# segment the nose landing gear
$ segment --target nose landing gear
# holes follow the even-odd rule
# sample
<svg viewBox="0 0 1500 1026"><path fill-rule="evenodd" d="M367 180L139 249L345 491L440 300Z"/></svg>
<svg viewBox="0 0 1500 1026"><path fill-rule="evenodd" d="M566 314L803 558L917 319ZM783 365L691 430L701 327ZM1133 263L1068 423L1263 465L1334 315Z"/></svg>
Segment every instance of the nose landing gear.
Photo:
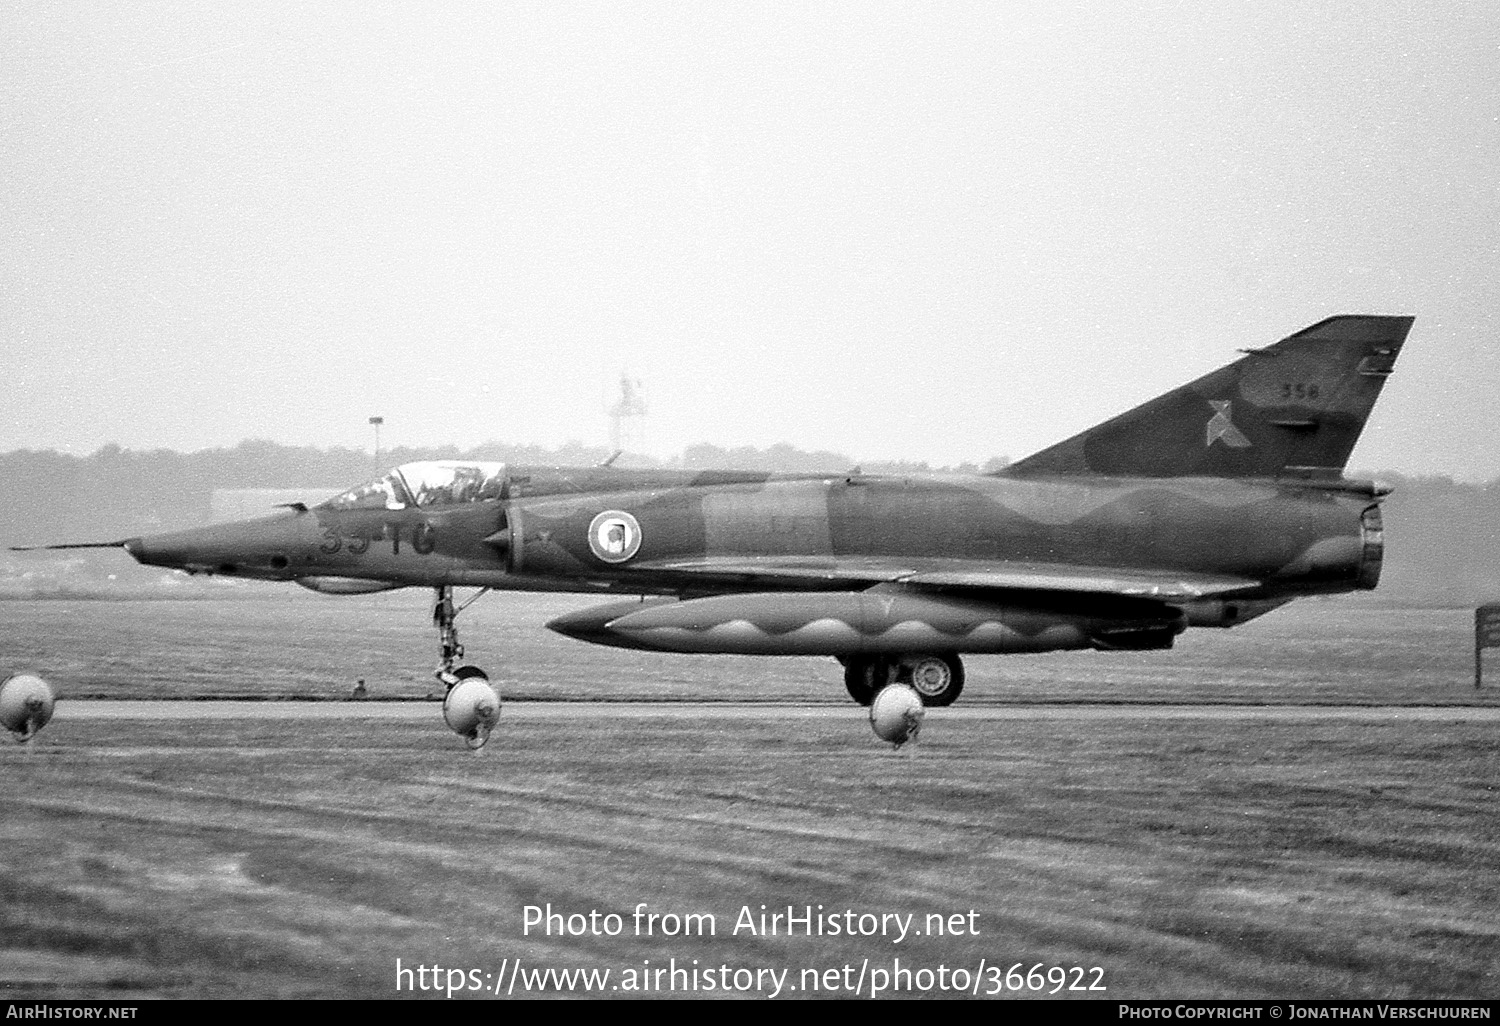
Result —
<svg viewBox="0 0 1500 1026"><path fill-rule="evenodd" d="M434 625L439 629L440 663L433 675L447 687L443 705L444 718L450 729L464 738L468 747L476 752L484 746L499 719L501 704L498 692L489 683L485 672L474 665L457 665L464 655L464 648L459 641L455 623L457 615L490 589L483 588L461 605L455 607L452 586L436 587L433 614Z"/></svg>

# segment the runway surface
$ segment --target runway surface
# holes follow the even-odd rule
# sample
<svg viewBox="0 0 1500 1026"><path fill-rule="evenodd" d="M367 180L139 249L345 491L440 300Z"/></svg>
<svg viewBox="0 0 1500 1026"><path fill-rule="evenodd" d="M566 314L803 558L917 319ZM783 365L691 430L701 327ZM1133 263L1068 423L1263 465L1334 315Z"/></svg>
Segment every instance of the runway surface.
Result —
<svg viewBox="0 0 1500 1026"><path fill-rule="evenodd" d="M621 973L665 965L755 967L787 973L801 993L803 973L850 967L1070 966L1103 970L1109 998L1495 998L1500 949L1496 769L1499 709L1416 703L1268 704L968 702L932 711L918 744L894 751L873 736L861 707L830 695L818 702L507 701L498 733L478 758L444 725L438 701L61 699L55 721L27 746L0 739L0 770L8 798L0 826L0 987L28 997L396 997L396 961L495 972L503 965ZM975 931L912 939L734 933L743 910L817 908L974 919ZM716 934L567 935L526 930L526 908L629 913L644 901L656 912L716 916Z"/></svg>
<svg viewBox="0 0 1500 1026"><path fill-rule="evenodd" d="M1088 720L1111 719L1164 720L1280 720L1451 721L1500 722L1500 708L1472 706L1383 706L1112 704L1071 704L998 705L928 709L933 720ZM55 718L60 721L102 719L188 720L241 719L304 720L356 719L383 720L420 720L440 716L439 701L364 702L356 701L236 701L62 700L57 702ZM810 720L837 720L863 716L865 711L850 704L795 705L770 703L638 702L537 702L513 701L502 706L505 720L654 719L764 719L769 716Z"/></svg>

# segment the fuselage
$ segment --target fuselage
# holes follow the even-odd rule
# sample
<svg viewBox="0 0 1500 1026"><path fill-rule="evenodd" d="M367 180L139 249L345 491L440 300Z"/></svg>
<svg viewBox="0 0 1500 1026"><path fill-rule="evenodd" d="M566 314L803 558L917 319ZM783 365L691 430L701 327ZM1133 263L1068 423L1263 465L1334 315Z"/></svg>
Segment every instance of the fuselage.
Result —
<svg viewBox="0 0 1500 1026"><path fill-rule="evenodd" d="M140 562L255 579L367 581L394 586L479 586L499 589L704 595L786 590L855 590L859 586L832 570L863 558L982 567L990 563L1062 565L1239 577L1259 583L1268 598L1373 588L1379 576L1381 545L1377 489L1357 482L1283 482L1217 478L1161 478L837 475L792 477L750 473L523 468L507 473L497 493L469 501L340 509L337 501L256 520L133 539L126 546ZM755 562L805 568L801 575L755 574Z"/></svg>

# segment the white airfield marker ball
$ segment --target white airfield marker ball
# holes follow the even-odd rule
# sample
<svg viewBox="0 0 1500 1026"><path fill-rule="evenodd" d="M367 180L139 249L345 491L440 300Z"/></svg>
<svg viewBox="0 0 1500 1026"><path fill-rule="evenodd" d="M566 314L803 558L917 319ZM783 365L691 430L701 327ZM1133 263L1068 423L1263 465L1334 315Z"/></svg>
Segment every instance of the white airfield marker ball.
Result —
<svg viewBox="0 0 1500 1026"><path fill-rule="evenodd" d="M920 697L915 689L906 684L894 683L886 686L877 693L870 707L870 723L877 736L899 748L906 743L915 740L920 730L925 710Z"/></svg>
<svg viewBox="0 0 1500 1026"><path fill-rule="evenodd" d="M483 676L476 675L463 678L448 691L443 704L444 718L450 729L464 737L469 747L476 750L482 747L499 720L501 704L499 695Z"/></svg>
<svg viewBox="0 0 1500 1026"><path fill-rule="evenodd" d="M51 687L41 678L33 675L19 674L6 679L0 686L0 724L15 734L20 742L26 742L51 720L54 710L55 699Z"/></svg>

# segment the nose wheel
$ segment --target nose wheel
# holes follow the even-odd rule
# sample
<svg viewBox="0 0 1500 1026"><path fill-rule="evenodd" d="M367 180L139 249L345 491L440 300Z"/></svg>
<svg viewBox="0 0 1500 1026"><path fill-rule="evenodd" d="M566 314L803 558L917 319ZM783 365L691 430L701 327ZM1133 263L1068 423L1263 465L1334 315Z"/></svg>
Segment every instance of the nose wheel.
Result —
<svg viewBox="0 0 1500 1026"><path fill-rule="evenodd" d="M473 665L459 665L464 656L464 649L458 638L456 616L490 589L483 588L461 605L455 605L452 586L440 586L435 589L433 620L439 632L440 662L433 675L445 685L444 718L450 728L463 737L471 750L477 751L484 746L499 719L501 702L498 693L490 684L484 671Z"/></svg>

